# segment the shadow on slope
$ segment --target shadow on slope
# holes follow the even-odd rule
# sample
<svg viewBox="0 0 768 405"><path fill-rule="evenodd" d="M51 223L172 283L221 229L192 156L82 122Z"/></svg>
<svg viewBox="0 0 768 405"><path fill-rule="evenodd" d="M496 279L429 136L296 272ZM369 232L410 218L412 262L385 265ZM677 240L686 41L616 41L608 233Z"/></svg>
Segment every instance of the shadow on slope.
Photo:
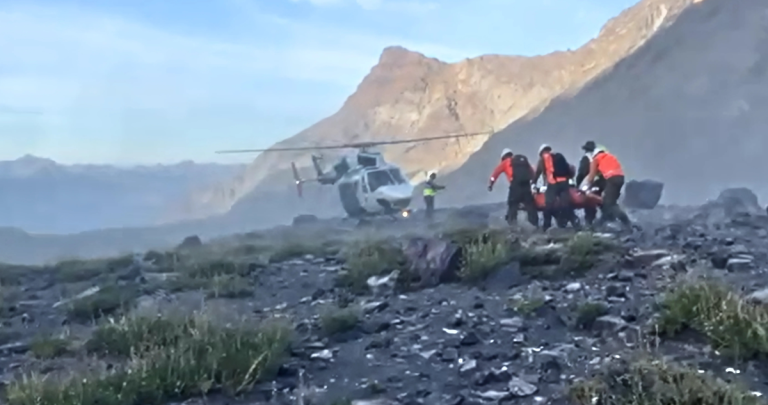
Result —
<svg viewBox="0 0 768 405"><path fill-rule="evenodd" d="M485 180L497 162L502 148L509 147L534 159L539 145L545 141L575 162L580 158L580 146L585 140L592 139L605 145L621 158L628 178L652 178L666 182L664 202L698 203L725 187L748 186L763 196L767 193L761 161L768 146L768 113L768 26L765 22L765 3L758 0L727 1L723 0L706 0L685 10L672 25L657 34L635 52L575 94L555 100L538 115L519 120L495 135L460 168L443 179L450 187L443 200L455 204L478 203L501 198L502 190L492 196L484 192Z"/></svg>

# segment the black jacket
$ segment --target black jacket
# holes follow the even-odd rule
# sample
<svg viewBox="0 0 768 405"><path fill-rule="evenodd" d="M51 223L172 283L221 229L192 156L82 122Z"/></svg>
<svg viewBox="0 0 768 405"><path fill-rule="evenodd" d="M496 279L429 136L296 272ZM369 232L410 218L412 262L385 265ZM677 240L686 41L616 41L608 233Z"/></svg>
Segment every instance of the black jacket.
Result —
<svg viewBox="0 0 768 405"><path fill-rule="evenodd" d="M577 187L582 185L581 184L588 175L589 174L591 161L588 156L584 155L581 159L578 166L576 178L576 183ZM602 190L604 187L605 179L598 173L593 182L593 186L597 187Z"/></svg>

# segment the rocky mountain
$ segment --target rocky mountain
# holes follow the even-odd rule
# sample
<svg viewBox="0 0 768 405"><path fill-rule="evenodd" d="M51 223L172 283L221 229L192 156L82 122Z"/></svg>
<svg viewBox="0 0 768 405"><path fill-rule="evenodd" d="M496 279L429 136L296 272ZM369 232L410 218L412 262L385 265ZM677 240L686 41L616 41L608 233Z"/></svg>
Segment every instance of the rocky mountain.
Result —
<svg viewBox="0 0 768 405"><path fill-rule="evenodd" d="M172 165L121 167L105 165L63 165L51 160L28 155L15 160L0 162L0 226L20 228L30 232L47 233L68 233L101 228L157 224L167 212L168 208L199 187L204 187L233 177L244 168L238 165L199 164L192 162L184 162Z"/></svg>
<svg viewBox="0 0 768 405"><path fill-rule="evenodd" d="M503 147L510 147L533 158L541 142L549 143L575 160L584 141L591 139L604 144L622 160L628 177L657 179L665 182L665 200L680 203L691 203L705 199L724 187L737 185L751 187L761 196L768 195L761 162L768 148L768 115L763 113L768 107L768 5L758 0L732 2L706 0L688 7L670 26L662 29L633 53L574 94L560 96L539 114L531 113L495 135L459 169L442 180L450 184L465 184L465 188L453 187L442 198L456 204L502 199L503 188L493 195L482 192L483 183L477 180L487 176Z"/></svg>
<svg viewBox="0 0 768 405"><path fill-rule="evenodd" d="M672 23L677 16L692 0L644 0L606 23L598 36L580 48L533 57L486 55L449 64L397 46L384 49L379 61L337 113L284 141L277 143L275 147L303 146L369 140L416 138L450 133L483 131L492 128L499 129L533 111L538 111L559 95L576 90L630 54L662 27ZM266 153L257 157L244 173L232 182L223 183L201 194L194 195L180 212L182 217L201 217L233 210L247 212L255 220L266 223L289 219L300 208L307 208L314 214L337 213L333 192L319 193L309 208L296 200L289 168L290 162L308 166L309 153ZM486 141L486 136L466 139L393 146L382 148L387 158L403 166L406 172L421 174L428 169L450 170L459 166Z"/></svg>

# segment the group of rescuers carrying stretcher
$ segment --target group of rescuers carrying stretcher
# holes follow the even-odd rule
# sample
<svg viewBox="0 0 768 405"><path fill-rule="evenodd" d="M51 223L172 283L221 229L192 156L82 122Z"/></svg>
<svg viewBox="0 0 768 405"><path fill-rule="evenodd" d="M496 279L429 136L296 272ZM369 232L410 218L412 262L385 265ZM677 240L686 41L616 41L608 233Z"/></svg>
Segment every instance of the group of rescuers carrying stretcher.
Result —
<svg viewBox="0 0 768 405"><path fill-rule="evenodd" d="M526 211L528 222L539 229L539 210L543 211L542 231L551 228L553 218L563 227L569 223L576 228L581 228L581 223L574 210L584 209L585 222L589 226L596 226L618 219L625 228L631 229L632 225L627 215L617 203L625 182L623 169L617 158L606 149L589 140L581 147L585 153L580 162L578 170L566 160L562 153L554 152L550 145L544 144L539 149L539 160L535 169L524 154L515 154L509 149L504 149L501 154L501 161L491 175L488 190L492 191L495 183L503 173L509 181L508 206L506 220L511 225L515 225L520 207ZM427 218L432 218L436 191L445 188L436 184L436 172L430 172L424 192L424 196L427 207ZM541 190L537 187L538 179L543 176L545 189ZM597 219L598 206L603 214Z"/></svg>

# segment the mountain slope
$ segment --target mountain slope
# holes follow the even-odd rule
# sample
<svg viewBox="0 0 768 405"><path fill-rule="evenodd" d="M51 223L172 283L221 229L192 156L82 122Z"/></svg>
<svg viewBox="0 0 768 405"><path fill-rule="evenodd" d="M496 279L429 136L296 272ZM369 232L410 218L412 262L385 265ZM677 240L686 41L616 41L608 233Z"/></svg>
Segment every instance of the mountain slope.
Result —
<svg viewBox="0 0 768 405"><path fill-rule="evenodd" d="M467 184L464 189L455 188L443 197L456 204L500 199L504 189L491 196L482 192L483 181L496 161L501 148L510 147L533 158L541 142L548 142L574 160L580 157L579 147L587 138L603 143L622 160L629 178L654 178L666 182L665 197L666 202L691 203L708 198L724 188L742 185L750 187L763 196L767 195L763 162L768 143L768 5L760 0L706 0L687 9L675 23L655 36L637 51L575 95L556 100L539 115L520 120L494 136L458 170L443 180L452 184Z"/></svg>
<svg viewBox="0 0 768 405"><path fill-rule="evenodd" d="M321 121L293 137L274 145L280 147L348 142L362 139L371 140L414 138L454 132L474 132L503 127L534 109L540 108L561 93L576 89L630 53L652 35L658 27L668 23L689 4L689 0L643 0L606 24L598 37L577 50L560 52L534 57L487 55L450 64L398 47L391 47L384 50L379 61L337 113ZM242 176L191 198L181 213L182 217L202 217L234 209L246 211L264 225L285 220L298 213L294 209L302 205L296 201L288 166L291 160L306 166L309 161L309 153L267 153L257 157ZM402 165L406 172L422 172L429 169L449 169L457 167L485 141L485 137L478 138L386 147L384 151L388 159ZM313 203L310 212L323 214L336 211L335 201L328 197L329 206Z"/></svg>
<svg viewBox="0 0 768 405"><path fill-rule="evenodd" d="M165 215L167 208L198 187L203 187L232 177L243 169L240 165L219 165L185 162L173 165L142 166L125 168L102 165L61 165L52 160L29 156L25 156L17 160L0 162L0 226L17 227L30 232L59 233L68 233L100 228L156 224Z"/></svg>

